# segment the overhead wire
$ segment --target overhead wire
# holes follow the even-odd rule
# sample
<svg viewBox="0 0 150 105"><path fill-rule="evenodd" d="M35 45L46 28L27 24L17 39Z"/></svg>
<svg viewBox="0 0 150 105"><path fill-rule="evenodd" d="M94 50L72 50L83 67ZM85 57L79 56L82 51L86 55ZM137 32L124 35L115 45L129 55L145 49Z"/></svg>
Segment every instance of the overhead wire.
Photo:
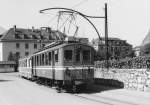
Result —
<svg viewBox="0 0 150 105"><path fill-rule="evenodd" d="M58 18L56 28L57 26L57 30L59 30L64 26L65 26L66 23L70 20L70 22L68 32L68 34L71 26L72 25L73 25L79 28L77 25L76 18L74 15L75 14L69 14L71 15L67 17L69 18L65 18L67 19L60 25L62 26L59 26L61 16L65 17L62 15L64 14L60 14L55 16L49 21L52 21L56 16ZM75 8L83 4L84 3L90 1L88 0L83 0L73 6L71 7L74 8ZM75 24L72 22L74 19ZM45 14L46 14L46 13L45 12ZM71 18L72 19L70 19L70 18ZM52 26L53 26L53 25L52 24Z"/></svg>
<svg viewBox="0 0 150 105"><path fill-rule="evenodd" d="M73 21L72 24L75 26L77 26L76 20L74 25ZM67 20L67 18L62 15L64 19L65 17Z"/></svg>
<svg viewBox="0 0 150 105"><path fill-rule="evenodd" d="M88 1L89 0L82 0L82 1L74 5L72 8L75 8L79 6Z"/></svg>
<svg viewBox="0 0 150 105"><path fill-rule="evenodd" d="M71 20L68 22L70 22L69 25L68 34L70 30L70 29L73 19L73 14L69 15L71 16Z"/></svg>
<svg viewBox="0 0 150 105"><path fill-rule="evenodd" d="M65 23L69 20L70 16L63 22L63 24L58 28L61 29Z"/></svg>
<svg viewBox="0 0 150 105"><path fill-rule="evenodd" d="M76 17L75 16L71 17L74 19L75 24L72 25L76 26L76 31L75 29L74 38L77 34L77 32L79 28L79 26L77 26ZM89 0L83 0L73 6L72 9L77 7L88 1ZM77 15L76 14L76 16L77 16Z"/></svg>
<svg viewBox="0 0 150 105"><path fill-rule="evenodd" d="M70 25L71 25L73 20L72 19L76 20L75 19L75 17L73 16L69 16L59 28L58 27L59 21L56 22L58 22L57 25L57 30L62 28L63 26L64 24L65 26L66 21L67 23L70 18L71 18L70 22L69 27L68 34L71 26ZM71 7L73 8L77 7L88 1L89 0L83 0L73 6ZM60 18L60 15L57 17ZM72 14L71 13L71 15L72 15ZM76 26L77 26L77 25L76 24Z"/></svg>
<svg viewBox="0 0 150 105"><path fill-rule="evenodd" d="M44 22L43 25L48 24L46 23L51 23L51 25L49 24L51 27L55 24L53 22L55 21L53 20L57 18L57 15L55 15L49 20ZM53 24L52 25L52 23L53 23Z"/></svg>

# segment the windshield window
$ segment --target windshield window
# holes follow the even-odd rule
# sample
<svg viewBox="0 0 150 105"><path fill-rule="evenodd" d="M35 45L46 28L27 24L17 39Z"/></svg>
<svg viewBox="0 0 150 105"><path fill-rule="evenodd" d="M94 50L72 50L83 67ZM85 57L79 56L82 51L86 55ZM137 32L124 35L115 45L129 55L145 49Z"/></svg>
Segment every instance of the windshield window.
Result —
<svg viewBox="0 0 150 105"><path fill-rule="evenodd" d="M70 61L68 60L72 60L72 56L73 54L72 50L65 50L64 57L65 55L65 60Z"/></svg>
<svg viewBox="0 0 150 105"><path fill-rule="evenodd" d="M76 61L79 62L80 60L80 50L82 49L78 48L76 51Z"/></svg>
<svg viewBox="0 0 150 105"><path fill-rule="evenodd" d="M83 60L85 61L89 61L90 59L90 51L88 50L84 50L83 53Z"/></svg>

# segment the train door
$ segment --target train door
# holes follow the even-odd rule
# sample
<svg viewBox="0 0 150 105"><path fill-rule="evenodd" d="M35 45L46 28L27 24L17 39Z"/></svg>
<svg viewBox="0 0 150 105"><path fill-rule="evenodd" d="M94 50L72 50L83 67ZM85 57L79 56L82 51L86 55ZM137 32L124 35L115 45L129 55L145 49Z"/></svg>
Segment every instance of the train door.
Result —
<svg viewBox="0 0 150 105"><path fill-rule="evenodd" d="M53 79L55 79L55 51L52 51L52 74L53 72L52 76L53 74Z"/></svg>
<svg viewBox="0 0 150 105"><path fill-rule="evenodd" d="M36 66L35 62L36 64L35 57L34 55L31 59L31 66L32 70L31 68L32 74L32 76L37 76L36 73Z"/></svg>
<svg viewBox="0 0 150 105"><path fill-rule="evenodd" d="M33 56L30 60L31 64L31 76L33 77L34 76L33 63Z"/></svg>

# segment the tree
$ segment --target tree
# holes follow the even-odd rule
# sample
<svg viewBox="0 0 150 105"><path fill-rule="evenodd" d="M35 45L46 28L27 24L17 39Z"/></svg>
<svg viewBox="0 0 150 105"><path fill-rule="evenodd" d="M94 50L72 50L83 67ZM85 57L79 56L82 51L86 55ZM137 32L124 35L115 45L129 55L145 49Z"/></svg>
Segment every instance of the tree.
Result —
<svg viewBox="0 0 150 105"><path fill-rule="evenodd" d="M130 57L131 58L136 57L135 52L136 51L131 50L133 51L128 52L128 55L127 53L126 57Z"/></svg>
<svg viewBox="0 0 150 105"><path fill-rule="evenodd" d="M10 52L8 56L8 61L14 61L14 56L12 52Z"/></svg>
<svg viewBox="0 0 150 105"><path fill-rule="evenodd" d="M8 61L13 61L18 62L18 61L20 57L21 56L16 53L14 55L11 51L8 56Z"/></svg>

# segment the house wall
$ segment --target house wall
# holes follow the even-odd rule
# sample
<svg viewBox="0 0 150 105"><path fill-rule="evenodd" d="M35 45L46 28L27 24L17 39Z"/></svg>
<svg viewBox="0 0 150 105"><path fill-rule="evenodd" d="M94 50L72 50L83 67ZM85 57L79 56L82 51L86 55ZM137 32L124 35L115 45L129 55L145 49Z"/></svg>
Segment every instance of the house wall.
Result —
<svg viewBox="0 0 150 105"><path fill-rule="evenodd" d="M14 55L17 51L18 52L20 53L20 57L22 58L25 57L25 52L29 52L29 55L34 53L34 52L38 51L38 50L40 47L40 43L36 43L37 45L37 49L34 49L34 43L32 42L3 42L3 47L1 44L0 47L2 47L1 50L2 48L1 52L3 52L1 54L0 61L8 61L8 57L11 51ZM16 43L19 43L20 45L20 47L18 48L16 48ZM28 43L29 47L28 49L25 48L25 44Z"/></svg>
<svg viewBox="0 0 150 105"><path fill-rule="evenodd" d="M3 43L0 42L0 61L2 61L3 57Z"/></svg>

